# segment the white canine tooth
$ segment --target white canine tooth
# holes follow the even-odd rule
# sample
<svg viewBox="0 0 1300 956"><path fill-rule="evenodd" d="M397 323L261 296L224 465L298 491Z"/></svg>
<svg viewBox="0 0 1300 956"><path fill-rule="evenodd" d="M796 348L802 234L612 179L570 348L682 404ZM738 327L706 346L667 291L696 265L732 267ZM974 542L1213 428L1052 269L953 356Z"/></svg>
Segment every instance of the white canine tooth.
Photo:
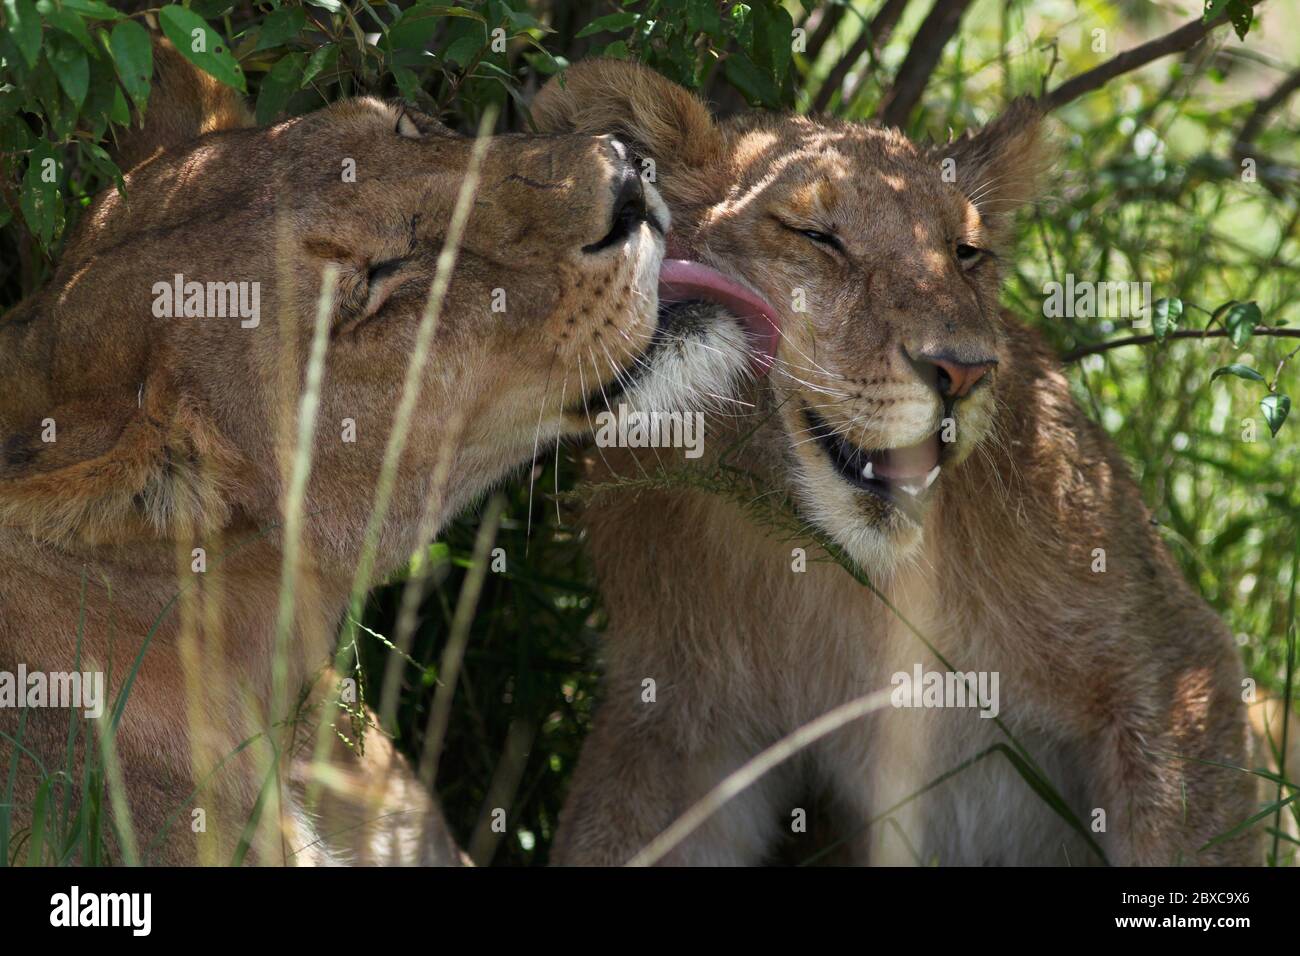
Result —
<svg viewBox="0 0 1300 956"><path fill-rule="evenodd" d="M927 490L937 478L941 469L941 465L937 465L927 474L924 485Z"/></svg>
<svg viewBox="0 0 1300 956"><path fill-rule="evenodd" d="M872 462L867 462L862 470L862 478L867 480L874 479L874 470Z"/></svg>

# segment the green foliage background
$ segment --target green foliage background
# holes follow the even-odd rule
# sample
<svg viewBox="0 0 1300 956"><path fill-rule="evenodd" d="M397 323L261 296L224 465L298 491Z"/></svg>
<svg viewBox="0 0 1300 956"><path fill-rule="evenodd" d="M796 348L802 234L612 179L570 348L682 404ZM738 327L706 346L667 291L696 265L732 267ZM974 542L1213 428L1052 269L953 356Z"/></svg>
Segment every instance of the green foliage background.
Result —
<svg viewBox="0 0 1300 956"><path fill-rule="evenodd" d="M1258 103L1300 66L1300 10L1287 3L1225 5L1236 30L1221 29L1203 46L1120 77L1053 114L1061 161L1047 196L1024 212L1004 300L1067 353L1130 334L1104 318L1044 319L1043 285L1064 278L1150 282L1159 307L1155 343L1103 350L1067 366L1079 399L1125 450L1170 547L1197 588L1238 633L1250 675L1274 693L1286 683L1286 631L1294 625L1300 541L1300 468L1295 423L1284 423L1283 397L1300 392L1293 339L1251 334L1252 328L1297 325L1300 294L1300 107L1284 99L1238 144ZM105 145L148 101L147 17L174 39L205 31L198 65L248 94L262 123L361 93L401 97L468 132L491 104L501 129L528 129L527 102L541 83L576 59L598 55L640 58L728 112L757 105L871 119L906 57L929 4L908 3L888 36L872 36L871 25L888 1L719 3L712 0L480 0L460 4L195 0L161 7L94 0L0 0L0 308L12 305L47 280L64 239L95 192L121 184ZM495 539L507 556L507 573L489 574L479 599L438 782L449 820L465 846L482 827L489 787L508 809L509 833L482 843L483 863L542 864L598 687L593 652L602 621L600 603L571 522L553 494L572 486L574 467L565 451L504 492L505 516ZM989 120L1016 94L1037 94L1220 3L1185 3L1181 15L1141 2L975 0L905 123L910 134L938 139ZM435 585L425 602L393 732L413 754L420 750L439 659L465 576L477 524L471 516L458 522L421 559L433 565ZM379 634L392 631L401 578L375 592L364 623ZM363 636L362 661L372 675L382 674L390 653L379 640ZM1232 336L1199 340L1169 334L1210 327L1230 328ZM1244 182L1242 159L1253 159L1257 179Z"/></svg>

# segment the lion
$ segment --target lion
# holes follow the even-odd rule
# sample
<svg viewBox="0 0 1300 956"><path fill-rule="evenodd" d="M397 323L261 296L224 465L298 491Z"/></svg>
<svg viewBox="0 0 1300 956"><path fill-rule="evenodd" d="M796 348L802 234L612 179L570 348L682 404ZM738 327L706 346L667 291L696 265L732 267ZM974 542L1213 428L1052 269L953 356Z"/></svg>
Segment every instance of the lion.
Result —
<svg viewBox="0 0 1300 956"><path fill-rule="evenodd" d="M602 640L603 695L572 780L551 858L564 865L646 862L636 854L752 756L835 708L883 690L868 714L812 742L724 802L661 858L666 863L750 865L785 857L877 864L1244 864L1258 861L1252 836L1231 833L1256 809L1241 660L1225 625L1181 577L1117 448L1075 403L1059 362L1041 337L997 305L1014 210L1033 199L1051 158L1038 107L1022 99L985 127L944 145L920 146L895 129L810 116L755 112L720 121L690 93L639 64L591 60L540 91L533 112L543 130L618 136L655 175L674 218L668 254L698 258L771 304L781 335L770 376L727 395L729 412L711 415L705 456L691 469L652 477L653 453L615 450L590 455L585 530L610 622ZM743 365L749 358L712 309L681 333L676 354L683 367Z"/></svg>
<svg viewBox="0 0 1300 956"><path fill-rule="evenodd" d="M80 787L86 747L103 782L106 858L154 863L455 863L462 860L432 795L381 731L355 740L351 722L325 714L328 764L314 762L320 708L341 694L327 666L359 561L409 361L475 142L400 104L362 96L269 126L255 126L242 99L161 44L146 122L116 146L128 171L123 195L109 189L91 204L46 287L0 317L0 673L106 682L86 724L62 708L0 706L0 762L13 795L5 822L12 854L53 830L50 806L85 825L61 859L88 862L100 794ZM658 285L669 212L612 136L497 136L485 144L473 199L372 560L376 578L401 567L430 532L560 439L586 431L602 394L629 385L657 339ZM328 323L287 646L276 651L287 498L295 453L295 416L308 368L318 308ZM286 707L271 712L279 679Z"/></svg>

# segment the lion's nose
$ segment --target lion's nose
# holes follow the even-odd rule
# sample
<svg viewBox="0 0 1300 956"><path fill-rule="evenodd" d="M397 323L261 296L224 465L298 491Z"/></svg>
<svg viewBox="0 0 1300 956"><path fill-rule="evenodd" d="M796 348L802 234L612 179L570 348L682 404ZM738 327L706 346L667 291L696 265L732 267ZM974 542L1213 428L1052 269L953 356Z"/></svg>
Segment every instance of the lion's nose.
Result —
<svg viewBox="0 0 1300 956"><path fill-rule="evenodd" d="M965 397L987 373L997 365L996 358L981 358L974 361L960 361L946 354L922 353L908 356L926 380L932 383L941 396L955 399Z"/></svg>
<svg viewBox="0 0 1300 956"><path fill-rule="evenodd" d="M619 141L610 137L605 145L614 159L614 169L611 184L612 209L609 220L609 231L601 240L583 247L584 252L597 253L621 242L638 229L642 223L649 221L656 230L662 234L664 230L656 217L652 216L649 209L645 186L629 156L626 147Z"/></svg>

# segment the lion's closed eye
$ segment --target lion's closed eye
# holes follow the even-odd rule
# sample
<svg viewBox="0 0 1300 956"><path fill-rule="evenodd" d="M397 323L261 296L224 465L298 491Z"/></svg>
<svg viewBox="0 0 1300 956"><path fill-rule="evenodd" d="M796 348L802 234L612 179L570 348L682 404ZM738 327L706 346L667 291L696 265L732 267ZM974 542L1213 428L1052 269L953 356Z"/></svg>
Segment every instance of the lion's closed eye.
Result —
<svg viewBox="0 0 1300 956"><path fill-rule="evenodd" d="M773 220L784 229L802 236L815 244L840 253L844 253L844 247L840 239L833 231L790 220L774 215Z"/></svg>
<svg viewBox="0 0 1300 956"><path fill-rule="evenodd" d="M388 296L402 281L401 271L407 260L395 258L371 263L367 272L367 298L364 315L371 315L381 307Z"/></svg>
<svg viewBox="0 0 1300 956"><path fill-rule="evenodd" d="M362 325L379 317L394 296L415 273L408 267L411 260L401 257L383 259L371 260L342 279L339 314L341 320L334 331L335 336L353 333Z"/></svg>
<svg viewBox="0 0 1300 956"><path fill-rule="evenodd" d="M403 259L386 259L377 263L370 263L369 271L365 275L365 282L371 300L383 289L391 289L393 283L388 280L394 277L407 262Z"/></svg>

